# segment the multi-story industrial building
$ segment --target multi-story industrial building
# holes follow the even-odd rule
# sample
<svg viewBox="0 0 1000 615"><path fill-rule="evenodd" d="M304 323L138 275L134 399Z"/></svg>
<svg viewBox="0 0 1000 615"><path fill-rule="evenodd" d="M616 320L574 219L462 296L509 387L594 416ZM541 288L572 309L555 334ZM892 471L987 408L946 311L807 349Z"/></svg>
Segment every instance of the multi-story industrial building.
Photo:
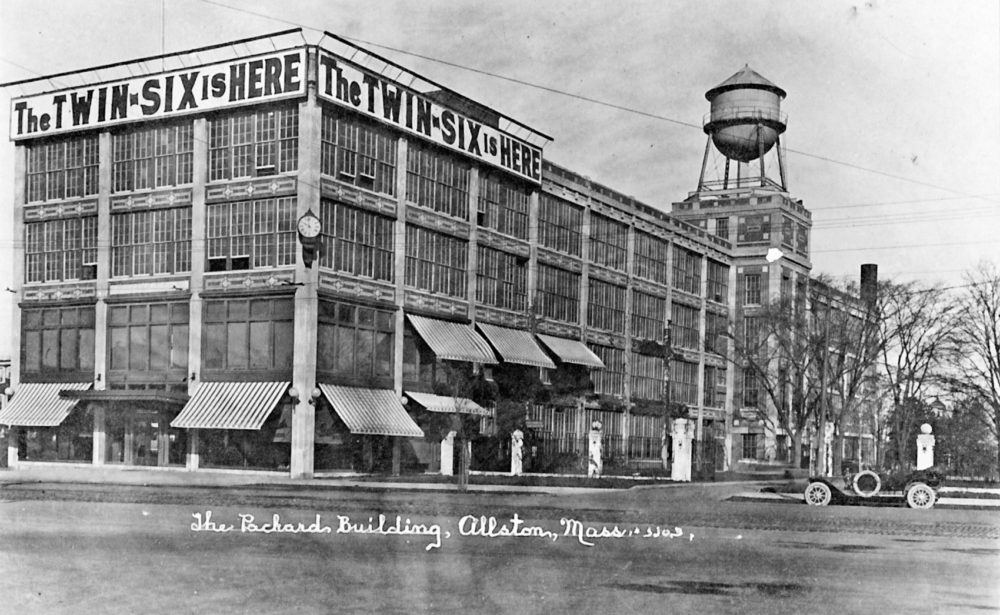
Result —
<svg viewBox="0 0 1000 615"><path fill-rule="evenodd" d="M338 469L405 468L409 463L446 471L454 416L468 414L489 437L499 409L517 407L537 446L550 451L578 452L593 419L603 422L606 455L630 463L659 462L668 404L684 405L704 436L722 440L730 452L736 376L726 361L728 325L751 302L750 279L755 275L759 295L785 286L785 269L766 275L757 254L764 245L783 246L796 256L791 271L808 271L808 213L787 195L754 193L713 204L709 226L683 222L709 205L689 200L672 216L543 159L547 135L330 34L311 44L295 30L233 43L12 84L11 134L16 146L14 206L16 306L11 400L0 414L0 423L12 426L8 460L188 467L245 467L286 470L297 477ZM768 200L774 235L739 208ZM719 469L731 461L720 452Z"/></svg>

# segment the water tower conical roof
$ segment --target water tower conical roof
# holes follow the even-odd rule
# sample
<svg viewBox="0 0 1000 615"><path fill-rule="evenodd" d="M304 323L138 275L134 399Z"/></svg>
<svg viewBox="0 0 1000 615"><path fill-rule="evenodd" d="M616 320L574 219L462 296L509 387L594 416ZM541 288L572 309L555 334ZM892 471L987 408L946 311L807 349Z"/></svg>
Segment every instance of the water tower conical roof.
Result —
<svg viewBox="0 0 1000 615"><path fill-rule="evenodd" d="M718 85L706 92L705 97L710 101L719 94L726 91L743 88L758 89L764 89L773 92L783 99L787 93L781 88L771 82L752 69L747 64L739 71Z"/></svg>

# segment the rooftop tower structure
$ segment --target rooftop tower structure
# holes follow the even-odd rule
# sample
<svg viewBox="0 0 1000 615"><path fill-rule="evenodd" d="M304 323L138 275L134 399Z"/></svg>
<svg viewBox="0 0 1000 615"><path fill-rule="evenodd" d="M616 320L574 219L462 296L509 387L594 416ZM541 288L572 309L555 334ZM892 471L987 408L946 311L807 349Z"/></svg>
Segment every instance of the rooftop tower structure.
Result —
<svg viewBox="0 0 1000 615"><path fill-rule="evenodd" d="M706 92L705 97L711 104L710 112L704 118L703 128L708 137L697 191L752 187L769 187L786 191L784 164L780 144L780 135L786 130L787 118L780 108L781 101L786 95L785 91L746 66L718 85ZM725 166L710 170L709 164L714 144L717 157L720 153L724 160L716 162ZM777 179L768 176L768 158L777 159Z"/></svg>

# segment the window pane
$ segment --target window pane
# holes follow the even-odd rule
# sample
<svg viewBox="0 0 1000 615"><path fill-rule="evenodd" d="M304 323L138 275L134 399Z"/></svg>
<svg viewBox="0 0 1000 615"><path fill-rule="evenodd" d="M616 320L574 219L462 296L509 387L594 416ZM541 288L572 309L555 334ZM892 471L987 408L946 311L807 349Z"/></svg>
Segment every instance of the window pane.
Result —
<svg viewBox="0 0 1000 615"><path fill-rule="evenodd" d="M270 322L252 322L249 324L250 336L250 369L266 369L271 367L270 360Z"/></svg>
<svg viewBox="0 0 1000 615"><path fill-rule="evenodd" d="M155 325L150 327L150 370L165 369L169 367L170 346L169 329L168 325ZM162 306L153 306L156 307L164 307Z"/></svg>
<svg viewBox="0 0 1000 615"><path fill-rule="evenodd" d="M274 365L276 368L291 369L294 361L294 327L293 322L273 322L273 329Z"/></svg>
<svg viewBox="0 0 1000 615"><path fill-rule="evenodd" d="M144 370L148 369L149 341L147 328L144 326L129 327L129 369Z"/></svg>
<svg viewBox="0 0 1000 615"><path fill-rule="evenodd" d="M94 368L94 356L95 350L94 346L95 332L93 329L81 329L79 332L79 367L81 370L92 371Z"/></svg>
<svg viewBox="0 0 1000 615"><path fill-rule="evenodd" d="M188 362L189 334L189 329L188 325L175 325L171 329L170 358L170 367L186 369Z"/></svg>
<svg viewBox="0 0 1000 615"><path fill-rule="evenodd" d="M214 369L220 369L224 367L224 360L226 344L226 324L205 324L203 330L204 338L203 342L202 355L203 364L205 368Z"/></svg>
<svg viewBox="0 0 1000 615"><path fill-rule="evenodd" d="M229 323L227 326L227 367L230 369L246 369L248 366L248 325L244 322L238 323ZM246 302L235 302L240 303L246 304Z"/></svg>
<svg viewBox="0 0 1000 615"><path fill-rule="evenodd" d="M111 356L111 369L116 370L122 370L127 369L128 363L128 334L126 328L113 328L110 330Z"/></svg>
<svg viewBox="0 0 1000 615"><path fill-rule="evenodd" d="M37 372L41 370L41 335L39 331L25 331L23 337L24 359L25 363L23 367L24 371L29 372Z"/></svg>
<svg viewBox="0 0 1000 615"><path fill-rule="evenodd" d="M78 336L77 329L74 328L70 329L60 329L61 342L60 353L60 368L64 370L76 370L78 359Z"/></svg>
<svg viewBox="0 0 1000 615"><path fill-rule="evenodd" d="M46 369L58 369L59 354L58 350L59 342L59 333L58 329L51 329L42 331L42 366Z"/></svg>
<svg viewBox="0 0 1000 615"><path fill-rule="evenodd" d="M335 364L336 352L334 344L336 327L328 324L320 323L317 328L317 369L320 371L334 371L336 368Z"/></svg>

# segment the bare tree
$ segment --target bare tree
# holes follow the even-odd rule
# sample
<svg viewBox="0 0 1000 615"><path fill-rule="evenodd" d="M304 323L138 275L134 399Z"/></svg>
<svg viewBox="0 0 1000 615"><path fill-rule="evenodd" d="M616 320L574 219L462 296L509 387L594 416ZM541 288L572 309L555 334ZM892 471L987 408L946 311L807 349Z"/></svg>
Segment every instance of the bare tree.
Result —
<svg viewBox="0 0 1000 615"><path fill-rule="evenodd" d="M924 288L913 283L903 284L889 284L881 285L878 309L881 344L881 362L892 399L889 421L889 438L886 462L893 467L908 467L915 459L915 439L918 421L924 404L923 399L939 381L948 348L956 329L956 307L941 288Z"/></svg>
<svg viewBox="0 0 1000 615"><path fill-rule="evenodd" d="M954 392L964 395L968 402L966 406L996 440L1000 434L1000 274L995 263L984 261L974 270L966 274L967 285L958 300L956 325L951 349L949 371L945 378L948 387ZM998 449L995 469L1000 473L1000 447Z"/></svg>
<svg viewBox="0 0 1000 615"><path fill-rule="evenodd" d="M815 354L813 348L817 342L810 319L803 306L785 298L760 307L755 312L747 314L731 336L733 350L730 359L744 384L744 395L754 395L755 399L743 397L741 412L749 413L774 433L780 428L790 437L792 448L792 460L797 466L802 457L802 440L815 405L809 401L810 395L814 397L813 380L809 375Z"/></svg>
<svg viewBox="0 0 1000 615"><path fill-rule="evenodd" d="M860 456L862 427L871 421L877 395L877 367L882 345L873 309L867 304L860 300L856 286L850 285L842 289L829 288L830 306L827 316L829 322L823 325L829 329L825 332L826 344L818 350L826 353L827 379L831 384L828 392L836 403L828 404L827 418L833 427L835 438L833 449L833 470L839 470L842 466L842 456L844 431L849 424L858 431L858 454Z"/></svg>

